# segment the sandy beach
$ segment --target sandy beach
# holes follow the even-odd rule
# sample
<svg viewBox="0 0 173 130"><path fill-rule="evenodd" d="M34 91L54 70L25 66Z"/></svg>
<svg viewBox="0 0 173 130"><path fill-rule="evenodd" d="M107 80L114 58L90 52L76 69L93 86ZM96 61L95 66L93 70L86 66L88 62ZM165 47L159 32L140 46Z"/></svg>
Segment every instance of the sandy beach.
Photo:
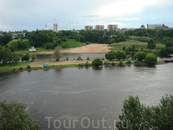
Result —
<svg viewBox="0 0 173 130"><path fill-rule="evenodd" d="M108 45L104 44L91 44L89 45L88 45L80 47L68 49L62 49L61 52L68 53L107 53L109 50ZM54 52L52 51L46 51L42 52L37 52L40 54L51 54Z"/></svg>

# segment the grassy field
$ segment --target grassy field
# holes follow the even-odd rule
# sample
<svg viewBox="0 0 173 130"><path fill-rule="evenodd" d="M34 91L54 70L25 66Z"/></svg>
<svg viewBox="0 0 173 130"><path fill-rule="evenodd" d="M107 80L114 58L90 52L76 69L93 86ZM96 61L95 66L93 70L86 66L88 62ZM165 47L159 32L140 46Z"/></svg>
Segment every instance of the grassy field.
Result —
<svg viewBox="0 0 173 130"><path fill-rule="evenodd" d="M126 47L131 48L133 44L134 44L137 50L141 50L142 47L145 51L152 51L152 49L148 49L147 46L147 42L134 41L130 40L128 41L127 41L116 43L111 44L108 46L112 48L109 49L115 51L122 50L122 49L125 45ZM158 50L162 48L163 47L165 47L165 45L161 44L156 44L155 50Z"/></svg>
<svg viewBox="0 0 173 130"><path fill-rule="evenodd" d="M85 45L85 43L77 42L77 41L73 39L69 39L65 42L63 42L60 44L62 47L63 48L73 48L83 46Z"/></svg>

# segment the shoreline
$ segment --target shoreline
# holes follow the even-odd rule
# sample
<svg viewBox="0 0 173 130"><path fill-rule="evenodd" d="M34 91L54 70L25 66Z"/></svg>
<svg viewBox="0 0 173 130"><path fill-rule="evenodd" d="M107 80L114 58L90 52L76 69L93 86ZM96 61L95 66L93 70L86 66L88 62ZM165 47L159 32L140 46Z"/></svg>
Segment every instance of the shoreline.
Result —
<svg viewBox="0 0 173 130"><path fill-rule="evenodd" d="M0 75L2 73L11 73L27 71L38 70L42 70L57 69L68 68L77 67L81 68L86 67L92 67L91 63L93 62L85 60L83 61L75 61L71 63L68 63L72 61L59 61L57 62L45 61L44 60L42 64L41 62L32 62L29 64L31 68L28 69L27 66L10 67L0 67L1 68L8 68L8 70L0 71ZM117 64L120 62L116 61L109 61L108 60L109 64L105 65L103 60L103 64L102 67L120 67L120 66L122 67L134 65L135 66L154 66L164 64L166 63L158 61L158 63L154 65L150 65L145 63L133 63L133 62L130 64L126 64L125 62L121 65ZM49 64L51 65L47 67L43 67L43 63L48 63L48 62L51 63L56 63L54 64ZM33 63L41 63L37 65L36 66L32 65L31 64ZM88 65L84 64L87 62L90 64ZM62 64L62 63L66 63L67 64ZM113 63L114 63L114 65L110 64ZM22 70L19 69L22 67ZM60 64L57 64L58 63ZM9 70L10 69L12 70Z"/></svg>

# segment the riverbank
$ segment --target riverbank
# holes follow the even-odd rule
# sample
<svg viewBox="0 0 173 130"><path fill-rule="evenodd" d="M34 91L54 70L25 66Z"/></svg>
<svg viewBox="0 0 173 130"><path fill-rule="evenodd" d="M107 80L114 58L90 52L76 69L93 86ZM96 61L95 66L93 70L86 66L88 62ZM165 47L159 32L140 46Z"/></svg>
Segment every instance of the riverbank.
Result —
<svg viewBox="0 0 173 130"><path fill-rule="evenodd" d="M1 63L0 68L0 73L13 72L27 71L43 69L56 69L60 68L77 67L82 67L87 66L85 67L91 66L92 62L92 60L76 60L72 61L43 61L27 62L15 64L8 64L2 65ZM142 62L134 63L132 60L131 64L127 64L126 62L128 61L123 61L122 65L119 65L119 61L106 61L106 63L103 59L104 66L124 66L128 65L129 67L129 65L142 66L152 66L145 63L146 62ZM163 64L165 63L161 61L157 61L157 64L155 65ZM43 64L47 64L50 66L46 67L43 67Z"/></svg>

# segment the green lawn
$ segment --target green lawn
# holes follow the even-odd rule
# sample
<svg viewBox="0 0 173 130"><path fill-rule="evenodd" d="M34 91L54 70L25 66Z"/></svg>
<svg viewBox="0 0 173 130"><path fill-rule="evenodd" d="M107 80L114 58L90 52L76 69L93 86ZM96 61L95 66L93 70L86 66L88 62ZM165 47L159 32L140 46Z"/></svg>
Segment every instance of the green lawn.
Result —
<svg viewBox="0 0 173 130"><path fill-rule="evenodd" d="M65 42L62 42L60 45L61 47L65 49L66 48L73 48L83 46L87 44L79 42L78 42L74 39L69 39Z"/></svg>
<svg viewBox="0 0 173 130"><path fill-rule="evenodd" d="M131 40L127 41L117 43L113 43L108 46L112 48L109 49L114 51L123 50L121 49L125 46L129 48L131 48L133 44L134 44L137 50L141 50L142 46L144 50L147 51L151 51L151 49L148 49L147 46L147 42L134 41ZM157 50L163 48L161 47L165 47L165 45L161 44L156 44L155 50L156 48Z"/></svg>
<svg viewBox="0 0 173 130"><path fill-rule="evenodd" d="M22 62L15 64L16 63L8 64L10 63L4 64L0 64L0 67L18 67L23 66L27 66L32 62Z"/></svg>

